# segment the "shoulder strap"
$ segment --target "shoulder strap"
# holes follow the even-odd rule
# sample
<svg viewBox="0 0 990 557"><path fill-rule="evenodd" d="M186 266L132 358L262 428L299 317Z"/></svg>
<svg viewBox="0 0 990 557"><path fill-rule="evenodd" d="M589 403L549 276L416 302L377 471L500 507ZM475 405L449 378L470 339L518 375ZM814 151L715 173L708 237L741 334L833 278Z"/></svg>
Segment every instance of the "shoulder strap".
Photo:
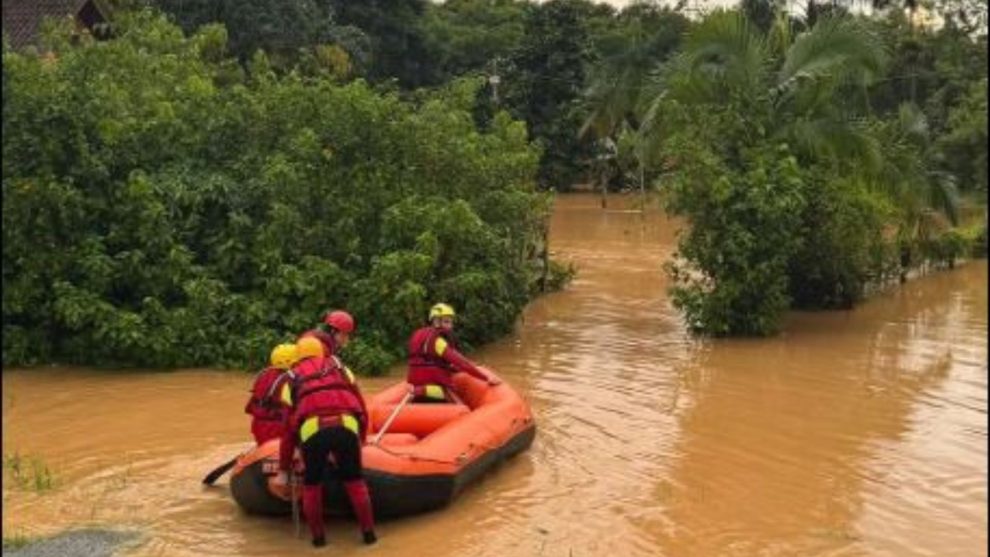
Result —
<svg viewBox="0 0 990 557"><path fill-rule="evenodd" d="M270 400L275 394L279 387L289 381L291 382L295 377L295 376L291 369L286 369L279 376L274 379L265 394L265 400Z"/></svg>
<svg viewBox="0 0 990 557"><path fill-rule="evenodd" d="M262 369L255 374L251 383L251 387L249 390L250 393L254 394L255 390L257 386L258 382L261 378L268 370L268 367Z"/></svg>
<svg viewBox="0 0 990 557"><path fill-rule="evenodd" d="M347 378L343 373L344 368L340 359L334 355L326 359L318 372L307 376L293 376L293 386L292 397L295 404L299 403L301 397L318 391L340 389L349 390ZM342 385L328 385L320 386L305 392L303 385L308 382L324 379L329 373L338 373Z"/></svg>
<svg viewBox="0 0 990 557"><path fill-rule="evenodd" d="M423 342L420 347L420 352L422 355L433 356L429 349L432 343L434 343L438 336L443 335L440 331L432 327L431 327Z"/></svg>

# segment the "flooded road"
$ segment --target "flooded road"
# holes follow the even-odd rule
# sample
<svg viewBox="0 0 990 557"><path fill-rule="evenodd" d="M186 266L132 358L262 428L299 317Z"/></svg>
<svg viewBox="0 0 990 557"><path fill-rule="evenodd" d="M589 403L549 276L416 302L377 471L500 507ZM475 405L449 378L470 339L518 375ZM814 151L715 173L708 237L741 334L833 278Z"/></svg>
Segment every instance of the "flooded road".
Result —
<svg viewBox="0 0 990 557"><path fill-rule="evenodd" d="M575 262L580 274L568 289L532 302L512 335L473 354L474 359L495 369L531 402L539 429L533 447L470 488L443 511L380 524L378 546L360 546L355 524L329 521L329 547L318 551L294 536L291 520L244 516L226 491L226 477L214 489L201 489L200 478L250 444L247 416L242 413L250 376L205 370L183 370L172 373L109 373L54 368L3 373L4 534L43 535L86 525L135 529L144 537L126 555L147 556L331 554L335 555L684 556L970 556L987 555L987 264L983 260L914 280L847 312L792 314L782 335L774 339L705 341L690 338L666 295L662 265L674 249L674 226L658 212L601 211L594 195L558 198L551 228L551 246L561 260ZM362 388L372 393L396 380L398 366L390 378L364 379Z"/></svg>

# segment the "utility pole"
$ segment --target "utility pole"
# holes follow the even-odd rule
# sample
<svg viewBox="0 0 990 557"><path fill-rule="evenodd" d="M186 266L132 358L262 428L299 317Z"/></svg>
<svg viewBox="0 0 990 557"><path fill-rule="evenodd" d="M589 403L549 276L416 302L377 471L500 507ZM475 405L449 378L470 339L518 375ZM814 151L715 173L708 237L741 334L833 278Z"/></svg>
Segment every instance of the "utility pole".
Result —
<svg viewBox="0 0 990 557"><path fill-rule="evenodd" d="M500 82L500 77L497 72L497 58L492 60L492 75L489 76L488 81L492 87L493 93L493 101L495 105L498 105L498 86Z"/></svg>

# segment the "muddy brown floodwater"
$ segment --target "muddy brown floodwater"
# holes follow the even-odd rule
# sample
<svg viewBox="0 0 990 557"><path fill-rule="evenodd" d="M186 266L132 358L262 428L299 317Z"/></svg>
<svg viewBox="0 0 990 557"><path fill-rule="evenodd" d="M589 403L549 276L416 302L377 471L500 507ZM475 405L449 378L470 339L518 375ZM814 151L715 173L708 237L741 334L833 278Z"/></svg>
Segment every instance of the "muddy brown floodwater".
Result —
<svg viewBox="0 0 990 557"><path fill-rule="evenodd" d="M354 524L331 520L326 555L648 556L974 556L987 554L987 263L982 260L913 280L847 312L792 314L782 335L773 339L701 341L690 338L666 294L661 265L674 249L674 226L658 212L601 211L595 196L576 195L557 199L550 239L558 258L576 263L581 273L568 289L530 303L514 334L473 355L493 368L532 402L539 430L533 447L475 484L443 511L380 524L378 546L360 547ZM317 553L294 535L291 520L245 516L230 497L223 478L216 489L201 489L200 478L249 444L248 421L242 411L249 375L208 370L110 373L73 369L38 369L3 373L4 535L44 535L88 525L140 531L143 542L126 552L137 556L284 555ZM54 486L37 490L30 481L48 467ZM363 380L369 393L394 381L394 377ZM11 479L14 455L20 460L19 481Z"/></svg>

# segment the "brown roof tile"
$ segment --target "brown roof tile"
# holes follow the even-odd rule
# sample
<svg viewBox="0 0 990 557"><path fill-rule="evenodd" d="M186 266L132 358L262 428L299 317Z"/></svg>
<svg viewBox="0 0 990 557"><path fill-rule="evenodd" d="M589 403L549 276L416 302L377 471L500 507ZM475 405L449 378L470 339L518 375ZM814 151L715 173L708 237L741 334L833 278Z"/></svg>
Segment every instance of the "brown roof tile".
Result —
<svg viewBox="0 0 990 557"><path fill-rule="evenodd" d="M52 17L75 16L79 11L89 0L2 0L2 22L3 34L13 48L19 48L35 42L39 31L41 23L44 17Z"/></svg>

